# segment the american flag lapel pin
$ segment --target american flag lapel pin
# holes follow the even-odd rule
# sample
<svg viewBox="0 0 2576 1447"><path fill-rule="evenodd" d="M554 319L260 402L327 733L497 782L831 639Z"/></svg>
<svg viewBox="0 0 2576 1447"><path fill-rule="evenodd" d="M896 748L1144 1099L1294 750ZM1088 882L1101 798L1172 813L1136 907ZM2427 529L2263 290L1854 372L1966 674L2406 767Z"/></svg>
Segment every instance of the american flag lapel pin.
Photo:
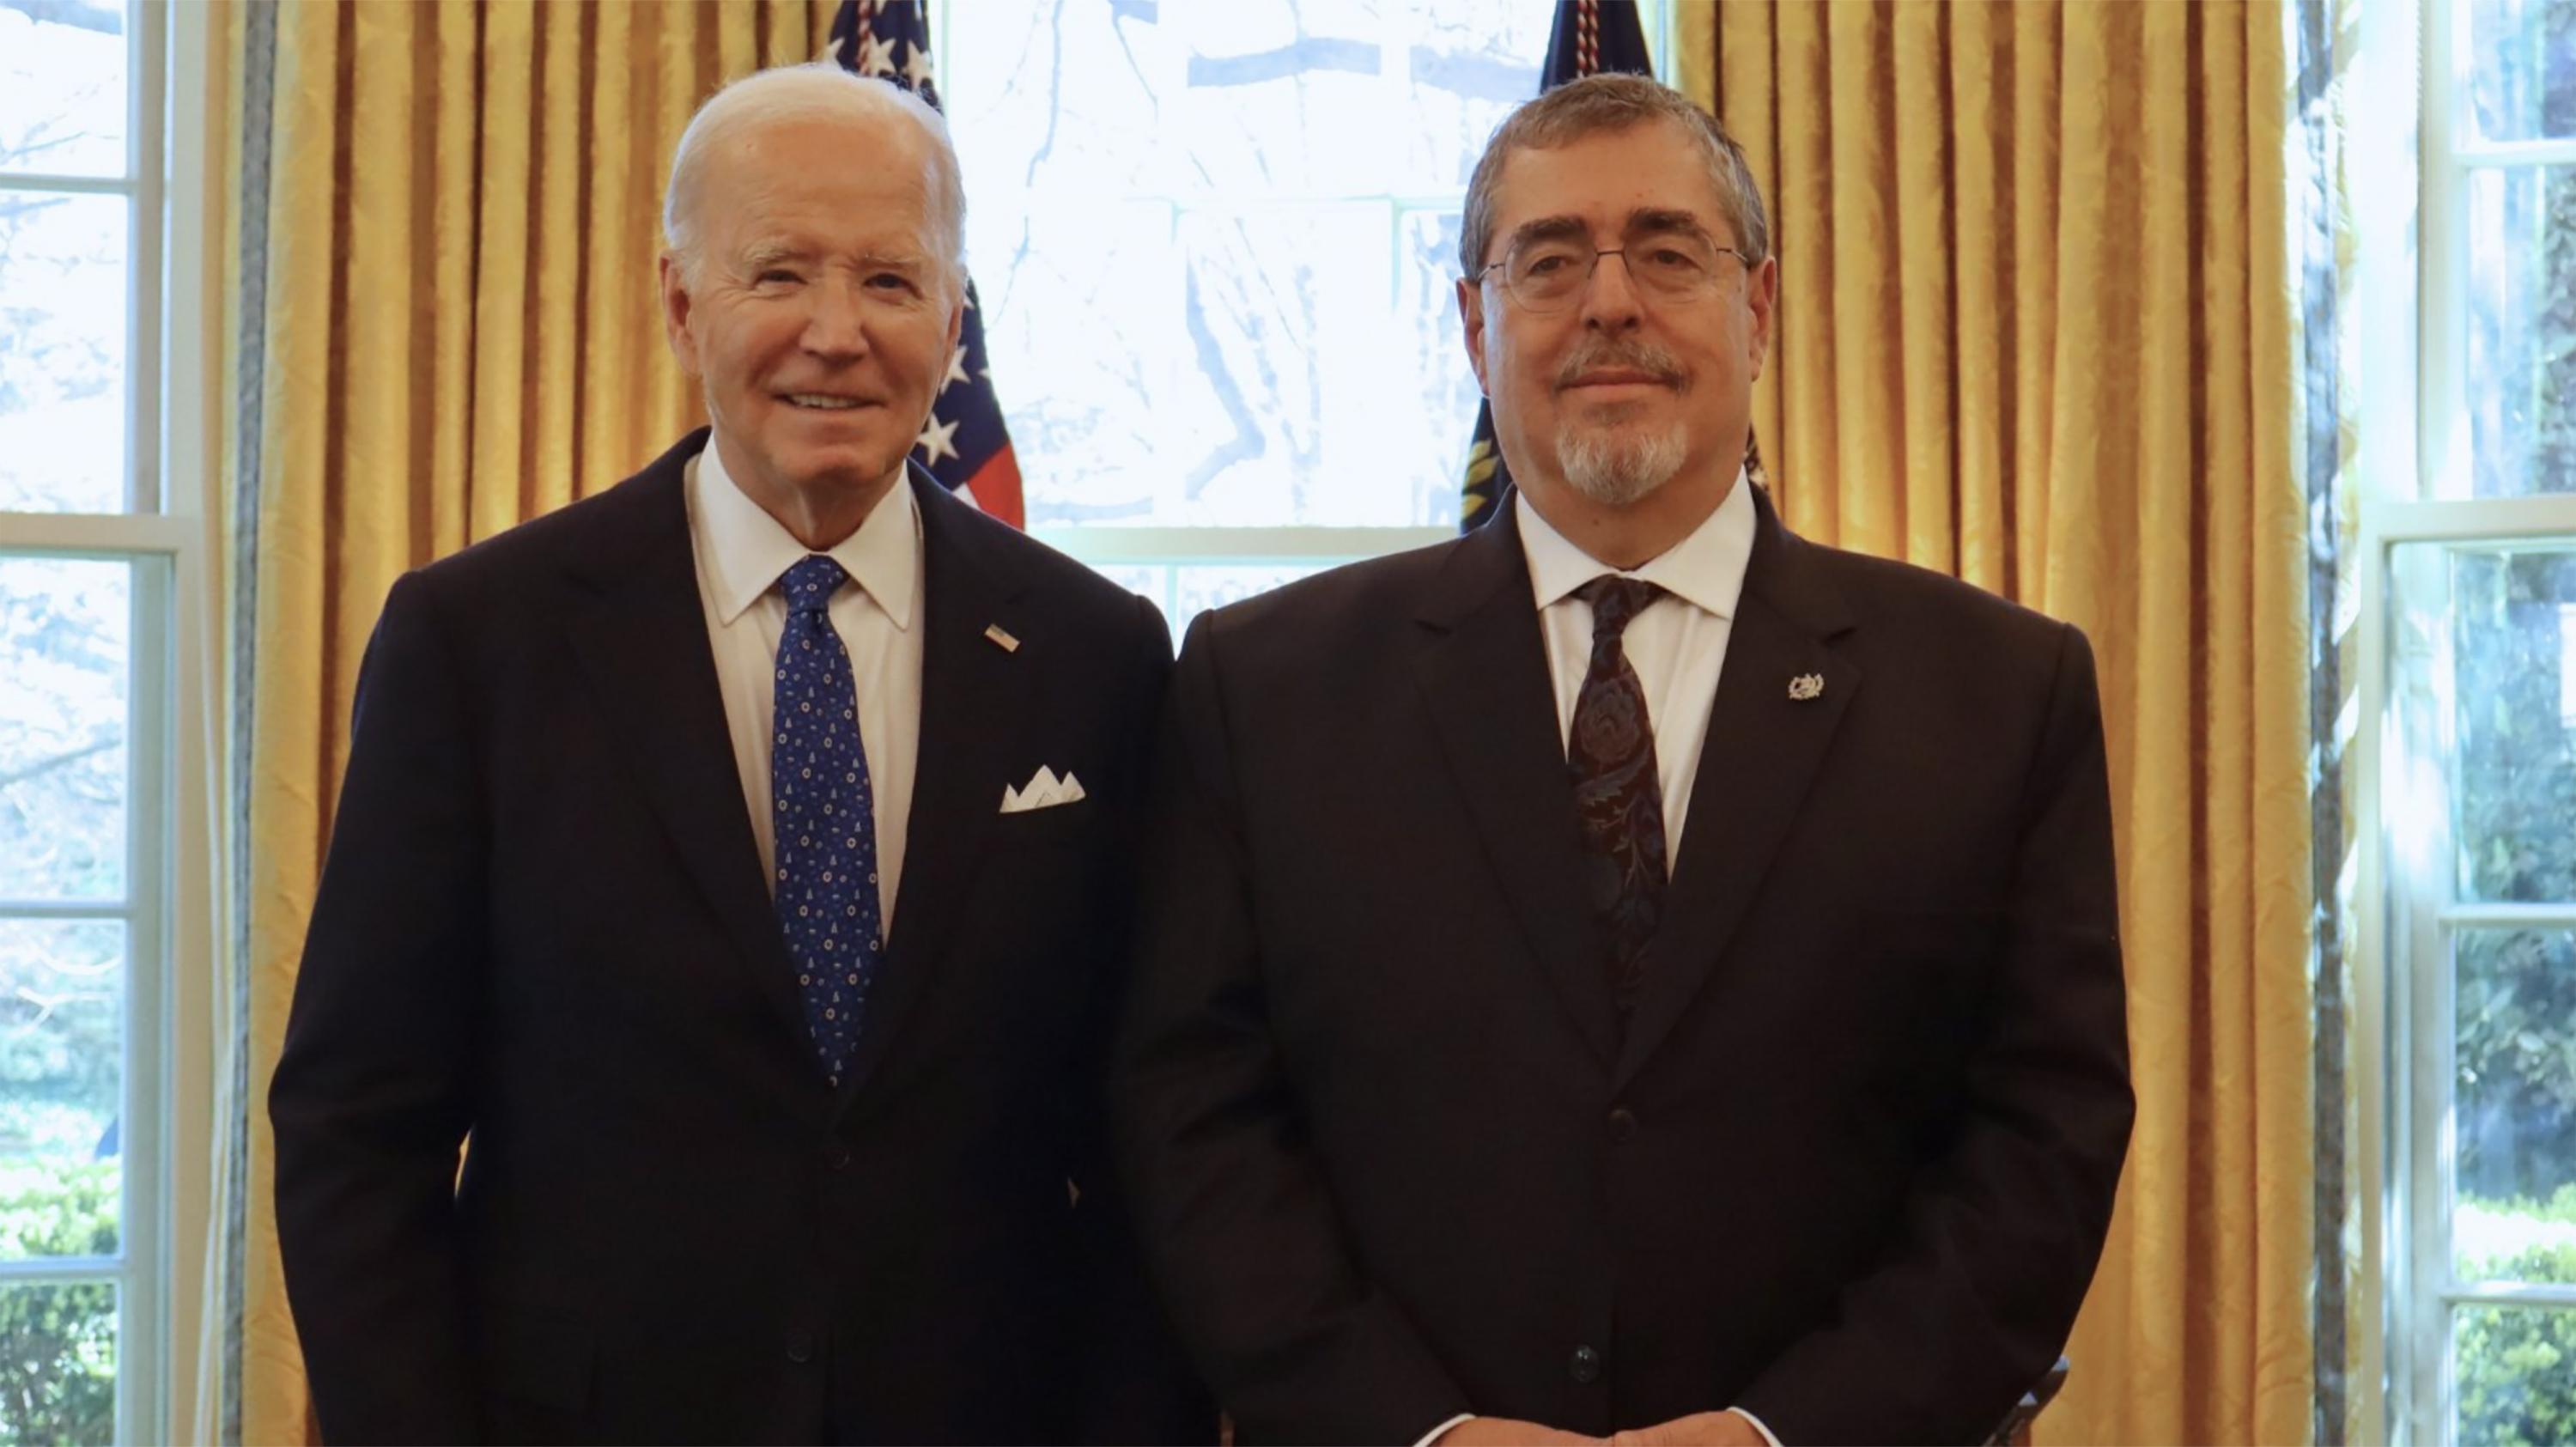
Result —
<svg viewBox="0 0 2576 1447"><path fill-rule="evenodd" d="M1015 653L1021 642L1017 638L997 624L990 624L985 631L984 636L1007 653Z"/></svg>

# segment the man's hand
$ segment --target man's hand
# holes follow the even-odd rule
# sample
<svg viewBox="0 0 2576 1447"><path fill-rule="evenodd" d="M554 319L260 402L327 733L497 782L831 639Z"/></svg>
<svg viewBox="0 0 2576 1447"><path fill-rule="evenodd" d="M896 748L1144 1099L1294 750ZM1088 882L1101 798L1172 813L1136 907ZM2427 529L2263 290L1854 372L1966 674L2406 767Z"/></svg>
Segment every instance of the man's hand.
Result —
<svg viewBox="0 0 2576 1447"><path fill-rule="evenodd" d="M1454 1427L1434 1440L1432 1447L1530 1447L1602 1447L1602 1440L1526 1421L1492 1417L1475 1417Z"/></svg>
<svg viewBox="0 0 2576 1447"><path fill-rule="evenodd" d="M1768 1440L1743 1413L1731 1410L1693 1414L1651 1427L1619 1432L1611 1440L1611 1447L1769 1447Z"/></svg>

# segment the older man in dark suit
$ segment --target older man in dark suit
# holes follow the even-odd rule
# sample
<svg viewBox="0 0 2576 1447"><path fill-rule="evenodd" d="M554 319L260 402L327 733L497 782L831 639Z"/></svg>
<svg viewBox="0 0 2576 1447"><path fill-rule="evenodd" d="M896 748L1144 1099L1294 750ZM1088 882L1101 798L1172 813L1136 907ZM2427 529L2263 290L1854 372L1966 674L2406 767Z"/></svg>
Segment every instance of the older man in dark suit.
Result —
<svg viewBox="0 0 2576 1447"><path fill-rule="evenodd" d="M937 114L896 88L822 65L759 74L710 100L678 147L666 217L663 293L669 337L714 420L623 485L403 578L388 601L361 678L352 759L272 1096L283 1263L324 1435L334 1441L1120 1441L1213 1436L1215 1416L1169 1346L1106 1172L1096 1068L1128 931L1143 745L1169 669L1169 634L1150 606L951 497L906 461L952 357L964 304L957 164Z"/></svg>

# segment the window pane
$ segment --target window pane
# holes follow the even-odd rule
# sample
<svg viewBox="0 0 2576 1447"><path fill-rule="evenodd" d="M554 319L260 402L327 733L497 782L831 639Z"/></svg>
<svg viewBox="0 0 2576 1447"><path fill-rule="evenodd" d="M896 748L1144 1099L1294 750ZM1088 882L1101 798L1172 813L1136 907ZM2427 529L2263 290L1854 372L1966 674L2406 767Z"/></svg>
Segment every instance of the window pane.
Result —
<svg viewBox="0 0 2576 1447"><path fill-rule="evenodd" d="M1473 424L1483 398L1466 350L1454 292L1463 219L1456 206L1437 210L1409 210L1400 217L1395 328L1398 343L1392 358L1397 373L1388 386L1400 414L1389 429L1388 447L1401 475L1427 479L1428 492L1411 511L1426 525L1455 526ZM1447 425L1448 419L1465 419L1461 425Z"/></svg>
<svg viewBox="0 0 2576 1447"><path fill-rule="evenodd" d="M2471 99L2477 131L2483 139L2503 141L2576 136L2576 0L2469 0L2468 9L2474 70L2471 80Z"/></svg>
<svg viewBox="0 0 2576 1447"><path fill-rule="evenodd" d="M9 1388L0 1394L0 1439L10 1443L79 1444L105 1447L114 1440L118 1334L117 1290L110 1282L24 1284L0 1289L0 1370Z"/></svg>
<svg viewBox="0 0 2576 1447"><path fill-rule="evenodd" d="M1275 0L1116 8L1075 24L1042 0L982 0L972 9L974 44L949 47L945 91L972 194L968 233L995 377L1018 451L1032 524L1119 523L1160 526L1439 525L1455 522L1459 473L1476 401L1450 298L1459 193L1486 138L1507 109L1535 93L1549 10L1512 0Z"/></svg>
<svg viewBox="0 0 2576 1447"><path fill-rule="evenodd" d="M0 920L0 1259L115 1254L119 1244L123 1030L126 933L122 921Z"/></svg>
<svg viewBox="0 0 2576 1447"><path fill-rule="evenodd" d="M1175 567L1175 623L1183 628L1201 612L1238 602L1293 581L1325 571L1332 564L1302 563L1270 565L1196 565Z"/></svg>
<svg viewBox="0 0 2576 1447"><path fill-rule="evenodd" d="M1095 567L1104 577L1150 600L1164 613L1177 644L1199 612L1233 603L1338 565L1327 561L1278 564L1103 564Z"/></svg>
<svg viewBox="0 0 2576 1447"><path fill-rule="evenodd" d="M0 510L117 512L126 508L126 420L128 203L123 197L0 191Z"/></svg>
<svg viewBox="0 0 2576 1447"><path fill-rule="evenodd" d="M0 899L121 899L124 893L131 566L122 562L21 557L0 559L0 675L9 681L0 691Z"/></svg>
<svg viewBox="0 0 2576 1447"><path fill-rule="evenodd" d="M2576 490L2576 166L2482 168L2469 173L2469 342L2466 385L2472 450L2472 488L2479 497Z"/></svg>
<svg viewBox="0 0 2576 1447"><path fill-rule="evenodd" d="M1050 245L977 270L990 367L1024 480L1028 519L1032 525L1152 520L1157 488L1170 472L1158 409L1166 408L1186 361L1172 352L1170 339L1181 335L1178 289L1158 284L1177 265L1170 204L1148 201L1043 207L1023 213L1030 232L1046 235ZM980 196L969 209L970 231L988 214ZM1027 198L1012 196L996 206L1017 206Z"/></svg>
<svg viewBox="0 0 2576 1447"><path fill-rule="evenodd" d="M1406 0L1400 8L1408 42L1407 73L1411 82L1410 99L1368 143L1374 146L1402 145L1396 185L1421 194L1441 190L1463 194L1477 157L1508 111L1535 96L1556 7L1500 1ZM1644 26L1650 37L1658 28L1652 5L1647 5Z"/></svg>
<svg viewBox="0 0 2576 1447"><path fill-rule="evenodd" d="M2471 929L2461 932L2455 944L2456 1045L2454 1238L2456 1267L2460 1280L2576 1283L2576 934L2566 930Z"/></svg>
<svg viewBox="0 0 2576 1447"><path fill-rule="evenodd" d="M2460 897L2473 901L2576 902L2576 754L2568 707L2568 667L2576 641L2568 632L2569 604L2576 604L2576 553L2560 550L2460 550L2453 554L2450 569L2454 776L2452 795Z"/></svg>
<svg viewBox="0 0 2576 1447"><path fill-rule="evenodd" d="M128 92L125 0L0 0L0 172L93 176L125 175Z"/></svg>
<svg viewBox="0 0 2576 1447"><path fill-rule="evenodd" d="M1165 489L1154 520L1179 525L1407 524L1409 481L1379 464L1388 429L1377 403L1388 401L1383 364L1391 350L1389 220L1383 206L1343 205L1250 210L1191 207L1179 217L1183 336L1172 339L1195 363L1182 373L1178 399L1184 411L1165 420ZM1398 427L1420 423L1403 408Z"/></svg>
<svg viewBox="0 0 2576 1447"><path fill-rule="evenodd" d="M2461 1444L2543 1444L2576 1441L2576 1315L2544 1308L2465 1305L2455 1309L2453 1351L2456 1412L2452 1439Z"/></svg>

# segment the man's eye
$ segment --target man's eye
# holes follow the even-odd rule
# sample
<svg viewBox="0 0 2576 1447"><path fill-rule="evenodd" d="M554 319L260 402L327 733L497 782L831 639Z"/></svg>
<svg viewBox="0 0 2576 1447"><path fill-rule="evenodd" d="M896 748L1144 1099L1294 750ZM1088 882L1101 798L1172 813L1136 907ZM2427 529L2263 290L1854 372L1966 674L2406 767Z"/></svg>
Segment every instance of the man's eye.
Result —
<svg viewBox="0 0 2576 1447"><path fill-rule="evenodd" d="M1572 264L1572 258L1562 254L1547 254L1530 259L1524 265L1524 274L1531 276L1544 276L1560 270Z"/></svg>
<svg viewBox="0 0 2576 1447"><path fill-rule="evenodd" d="M802 279L794 272L781 268L769 268L760 272L757 277L757 282L762 285L791 284Z"/></svg>
<svg viewBox="0 0 2576 1447"><path fill-rule="evenodd" d="M1650 257L1651 263L1660 268L1675 270L1697 269L1698 261L1688 253L1667 248L1654 251Z"/></svg>

